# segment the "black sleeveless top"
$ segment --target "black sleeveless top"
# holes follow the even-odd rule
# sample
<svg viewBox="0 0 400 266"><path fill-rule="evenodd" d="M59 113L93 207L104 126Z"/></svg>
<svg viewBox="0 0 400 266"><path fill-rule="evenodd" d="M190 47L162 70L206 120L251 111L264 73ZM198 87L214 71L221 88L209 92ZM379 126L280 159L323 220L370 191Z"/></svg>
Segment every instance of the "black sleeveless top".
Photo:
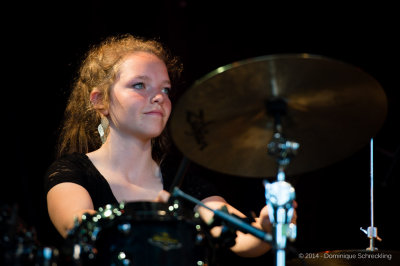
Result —
<svg viewBox="0 0 400 266"><path fill-rule="evenodd" d="M51 188L60 183L66 182L70 182L78 184L85 188L88 192L94 204L94 210L109 204L118 204L118 202L111 190L109 184L103 176L97 169L85 154L74 153L63 156L52 163L48 169L45 176L45 190L46 194ZM193 170L189 169L186 175L185 175L180 189L184 192L199 200L202 200L210 196L218 195L214 186L200 175ZM168 163L164 163L160 165L163 179L163 188L168 191L169 191L176 173L174 167L168 167ZM186 206L194 207L194 204L187 202Z"/></svg>

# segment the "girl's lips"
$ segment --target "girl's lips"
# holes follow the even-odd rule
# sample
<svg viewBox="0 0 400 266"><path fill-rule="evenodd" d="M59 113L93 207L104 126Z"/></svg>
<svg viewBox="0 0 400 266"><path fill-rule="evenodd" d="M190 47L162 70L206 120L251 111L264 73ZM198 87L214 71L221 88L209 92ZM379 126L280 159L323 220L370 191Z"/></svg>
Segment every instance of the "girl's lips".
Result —
<svg viewBox="0 0 400 266"><path fill-rule="evenodd" d="M152 115L158 115L162 117L164 116L163 112L162 111L158 111L154 110L156 111L145 112L145 114Z"/></svg>

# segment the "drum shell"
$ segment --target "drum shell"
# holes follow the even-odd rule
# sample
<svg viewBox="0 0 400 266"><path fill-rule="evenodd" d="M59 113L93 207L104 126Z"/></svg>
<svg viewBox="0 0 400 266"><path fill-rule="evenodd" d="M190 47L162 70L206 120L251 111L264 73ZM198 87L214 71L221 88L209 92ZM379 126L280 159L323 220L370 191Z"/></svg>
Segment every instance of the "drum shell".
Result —
<svg viewBox="0 0 400 266"><path fill-rule="evenodd" d="M109 220L105 223L104 221L92 245L95 250L95 257L91 259L83 257L81 259L82 265L133 265L138 266L151 265L180 266L199 265L199 261L207 263L209 255L209 248L199 220L189 213L184 213L178 210L171 212L165 204L145 203L128 203L123 210L124 214Z"/></svg>

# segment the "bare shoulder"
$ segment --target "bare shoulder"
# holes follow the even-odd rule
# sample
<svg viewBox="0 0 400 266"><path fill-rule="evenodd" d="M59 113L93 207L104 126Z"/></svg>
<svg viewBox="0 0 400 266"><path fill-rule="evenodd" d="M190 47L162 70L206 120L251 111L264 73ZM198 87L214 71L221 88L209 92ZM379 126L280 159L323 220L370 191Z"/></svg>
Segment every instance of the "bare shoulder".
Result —
<svg viewBox="0 0 400 266"><path fill-rule="evenodd" d="M70 182L64 182L58 184L51 188L47 194L47 198L48 204L53 205L70 205L75 204L79 206L89 207L93 208L93 204L90 196L87 190L82 186L78 184Z"/></svg>

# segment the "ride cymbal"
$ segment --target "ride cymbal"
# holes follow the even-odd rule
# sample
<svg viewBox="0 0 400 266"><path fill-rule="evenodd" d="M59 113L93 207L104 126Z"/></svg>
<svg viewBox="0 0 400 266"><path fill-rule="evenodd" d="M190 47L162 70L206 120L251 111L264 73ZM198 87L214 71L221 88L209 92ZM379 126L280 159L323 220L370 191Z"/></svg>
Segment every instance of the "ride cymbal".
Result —
<svg viewBox="0 0 400 266"><path fill-rule="evenodd" d="M321 168L346 158L364 146L380 129L386 117L387 109L387 102L385 94L379 83L372 77L357 67L335 60L321 56L305 54L293 54L289 55L273 55L253 58L237 62L218 68L194 83L179 99L172 114L169 129L174 142L179 150L191 160L207 168L226 174L248 177L262 178L275 176L277 172L277 160L268 154L267 146L275 131L273 115L267 111L268 103L275 99L279 99L286 104L285 113L281 118L282 132L287 139L301 144L298 152L286 169L287 175L300 174Z"/></svg>

